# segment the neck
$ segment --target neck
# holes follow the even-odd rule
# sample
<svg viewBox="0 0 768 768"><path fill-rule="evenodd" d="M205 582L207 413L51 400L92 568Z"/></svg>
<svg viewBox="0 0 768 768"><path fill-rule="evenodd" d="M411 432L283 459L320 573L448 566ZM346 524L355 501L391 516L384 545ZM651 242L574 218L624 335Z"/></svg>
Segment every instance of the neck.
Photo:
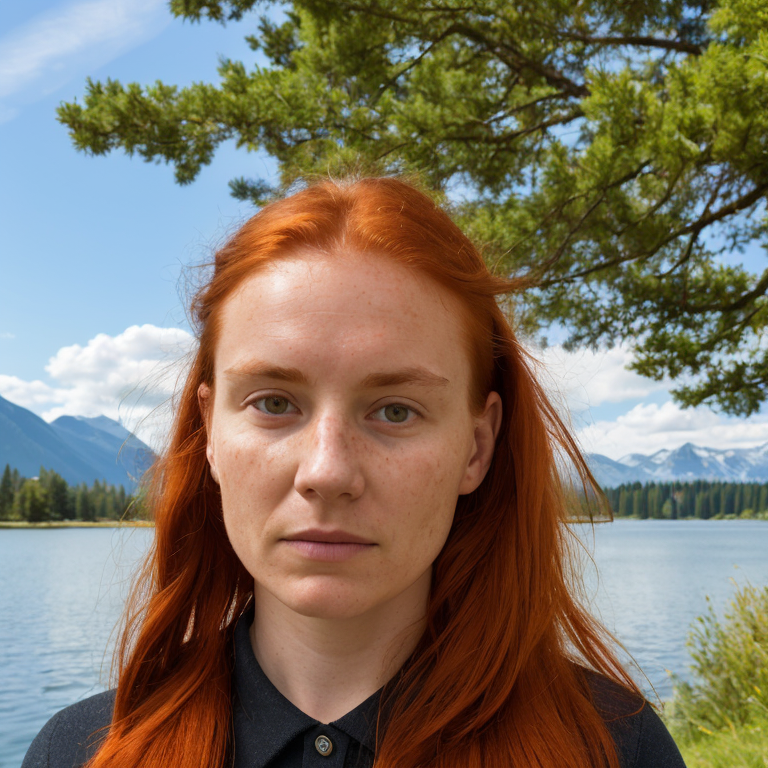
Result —
<svg viewBox="0 0 768 768"><path fill-rule="evenodd" d="M430 576L428 572L407 590L392 600L361 615L339 619L311 617L298 614L258 585L254 586L255 618L250 631L251 643L256 657L265 674L280 692L299 709L320 722L329 723L341 717L371 696L395 675L413 651L425 628Z"/></svg>

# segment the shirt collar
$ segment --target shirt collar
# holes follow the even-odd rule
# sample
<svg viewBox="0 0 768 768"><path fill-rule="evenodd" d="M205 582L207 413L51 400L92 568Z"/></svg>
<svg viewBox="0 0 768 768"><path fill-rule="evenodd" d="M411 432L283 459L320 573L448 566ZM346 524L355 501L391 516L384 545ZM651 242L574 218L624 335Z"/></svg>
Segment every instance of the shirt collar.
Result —
<svg viewBox="0 0 768 768"><path fill-rule="evenodd" d="M252 604L239 619L234 632L234 666L233 679L235 747L238 751L243 748L248 749L254 768L263 768L296 737L305 731L316 726L320 723L301 711L279 692L264 673L254 655L250 640L249 631L254 615ZM376 729L380 692L379 690L354 709L331 724L374 753L376 744Z"/></svg>

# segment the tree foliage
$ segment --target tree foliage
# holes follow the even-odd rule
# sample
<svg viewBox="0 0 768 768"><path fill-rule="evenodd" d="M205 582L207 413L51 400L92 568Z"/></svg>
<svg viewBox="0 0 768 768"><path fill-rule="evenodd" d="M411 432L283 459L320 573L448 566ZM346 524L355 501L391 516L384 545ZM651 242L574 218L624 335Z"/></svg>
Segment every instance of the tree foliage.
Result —
<svg viewBox="0 0 768 768"><path fill-rule="evenodd" d="M609 506L617 517L635 516L642 519L723 518L768 519L768 483L746 482L732 482L698 480L691 482L652 482L643 484L638 481L604 489Z"/></svg>
<svg viewBox="0 0 768 768"><path fill-rule="evenodd" d="M741 251L765 244L768 183L768 6L761 0L639 0L631 2L540 0L293 0L282 14L261 15L270 5L260 0L171 0L172 13L192 21L243 22L250 46L268 63L260 66L222 58L218 84L196 83L188 87L88 81L83 103L62 104L58 113L79 149L99 155L119 148L150 161L171 163L179 184L191 183L222 142L232 140L249 151L265 150L279 161L280 181L275 189L261 179L233 179L232 194L260 205L307 176L350 171L419 172L438 195L448 195L462 224L484 245L491 265L502 272L528 275L536 286L518 298L522 329L534 333L557 321L568 329L570 346L625 342L635 350L634 368L646 377L676 379L675 395L684 405L708 404L734 414L754 414L768 393L768 269L757 275L742 265Z"/></svg>
<svg viewBox="0 0 768 768"><path fill-rule="evenodd" d="M37 478L25 478L6 463L0 482L0 521L51 522L71 520L80 520L90 522L100 520L143 519L147 517L147 511L139 496L128 495L123 486L114 486L96 480L90 487L83 483L72 487L55 471L41 467Z"/></svg>

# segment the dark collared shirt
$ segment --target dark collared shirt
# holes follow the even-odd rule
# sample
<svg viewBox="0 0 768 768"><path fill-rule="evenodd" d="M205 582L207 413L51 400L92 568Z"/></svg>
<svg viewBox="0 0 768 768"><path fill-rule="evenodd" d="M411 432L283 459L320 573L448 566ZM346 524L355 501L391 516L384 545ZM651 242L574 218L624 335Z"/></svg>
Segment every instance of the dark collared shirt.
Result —
<svg viewBox="0 0 768 768"><path fill-rule="evenodd" d="M261 669L253 653L248 634L254 614L249 609L239 621L235 631L233 689L234 768L372 768L379 692L332 724L322 724L300 711L277 690ZM617 685L594 674L590 680L597 704L616 743L622 768L686 768L677 748L659 717L647 703L640 709L633 703L628 709L625 695ZM91 757L111 720L114 702L114 691L108 691L72 705L52 717L31 744L21 768L80 768ZM564 755L563 767L569 763Z"/></svg>
<svg viewBox="0 0 768 768"><path fill-rule="evenodd" d="M297 708L280 693L263 672L254 655L248 631L254 617L251 609L240 619L235 631L235 667L233 683L233 723L235 735L234 768L369 768L373 763L379 696L378 691L353 710L331 724L322 724Z"/></svg>

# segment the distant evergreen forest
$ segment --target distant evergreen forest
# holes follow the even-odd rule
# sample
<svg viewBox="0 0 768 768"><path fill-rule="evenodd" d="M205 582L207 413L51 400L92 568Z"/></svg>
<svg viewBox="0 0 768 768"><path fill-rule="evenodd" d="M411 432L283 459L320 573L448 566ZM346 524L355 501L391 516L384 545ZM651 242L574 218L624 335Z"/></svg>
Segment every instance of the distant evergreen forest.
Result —
<svg viewBox="0 0 768 768"><path fill-rule="evenodd" d="M0 480L0 521L16 521L39 522L75 520L88 521L130 519L147 519L146 511L139 497L128 494L123 487L96 481L90 487L83 483L72 487L56 472L41 467L38 478L25 478L7 464ZM768 519L768 483L735 483L697 480L692 482L642 483L634 482L603 490L616 517L634 517L644 519L672 519L695 518L704 519L741 518Z"/></svg>
<svg viewBox="0 0 768 768"><path fill-rule="evenodd" d="M768 519L768 483L740 483L698 480L692 482L642 483L638 482L623 484L615 488L603 489L616 517L635 517L643 519L671 519L694 518L704 519L741 518L757 518Z"/></svg>
<svg viewBox="0 0 768 768"><path fill-rule="evenodd" d="M0 521L15 521L38 522L77 520L91 522L100 520L143 519L145 515L142 506L136 497L127 493L122 485L114 486L97 480L90 487L83 483L71 487L57 472L40 467L39 478L26 478L6 464L0 483Z"/></svg>

